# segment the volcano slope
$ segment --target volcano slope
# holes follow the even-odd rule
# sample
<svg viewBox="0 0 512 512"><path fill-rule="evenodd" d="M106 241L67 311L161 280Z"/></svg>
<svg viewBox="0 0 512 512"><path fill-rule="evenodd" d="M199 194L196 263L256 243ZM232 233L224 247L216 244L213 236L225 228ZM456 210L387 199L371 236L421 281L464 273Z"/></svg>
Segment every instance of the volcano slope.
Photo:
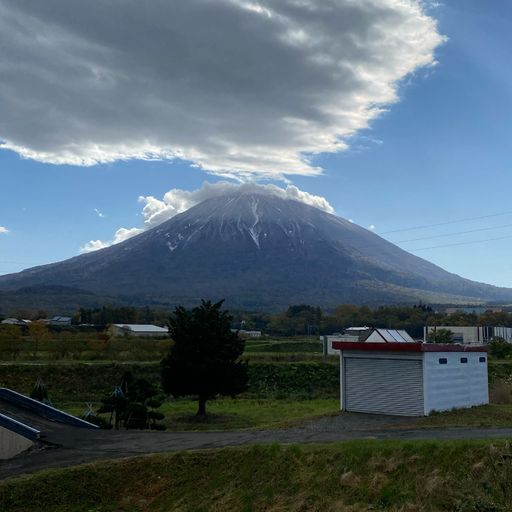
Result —
<svg viewBox="0 0 512 512"><path fill-rule="evenodd" d="M410 254L372 232L346 220L295 200L287 199L268 193L239 193L210 198L150 230L119 244L58 263L31 268L18 273L0 277L0 302L22 295L26 306L38 307L51 291L54 301L58 301L60 288L69 304L70 295L86 298L88 304L108 300L119 304L172 306L178 304L190 305L198 302L200 298L225 299L227 307L251 310L270 310L296 303L308 303L326 307L343 303L366 304L430 302L435 303L468 303L512 300L512 290L475 282L448 272L425 260Z"/></svg>

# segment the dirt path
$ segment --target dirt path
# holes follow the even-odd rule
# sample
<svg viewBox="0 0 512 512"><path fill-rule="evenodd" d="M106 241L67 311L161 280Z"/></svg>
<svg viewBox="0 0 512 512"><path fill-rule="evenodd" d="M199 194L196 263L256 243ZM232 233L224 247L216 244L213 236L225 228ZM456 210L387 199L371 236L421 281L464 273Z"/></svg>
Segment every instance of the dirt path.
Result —
<svg viewBox="0 0 512 512"><path fill-rule="evenodd" d="M59 446L35 450L11 460L0 462L0 480L45 469L70 466L107 458L119 458L160 452L215 448L263 443L321 443L362 439L431 440L492 439L512 437L512 428L431 428L427 429L407 428L397 428L392 426L417 419L347 414L340 415L321 419L307 424L302 427L284 430L217 432L158 432L87 430L71 427L59 429Z"/></svg>

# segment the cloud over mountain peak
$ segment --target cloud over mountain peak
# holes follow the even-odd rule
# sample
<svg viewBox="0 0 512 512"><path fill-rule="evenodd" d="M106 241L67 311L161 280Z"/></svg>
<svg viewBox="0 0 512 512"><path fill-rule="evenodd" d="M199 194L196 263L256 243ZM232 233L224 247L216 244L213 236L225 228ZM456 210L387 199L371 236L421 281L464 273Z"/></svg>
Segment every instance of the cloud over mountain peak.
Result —
<svg viewBox="0 0 512 512"><path fill-rule="evenodd" d="M264 185L251 182L245 183L233 183L223 181L215 183L205 182L201 188L191 191L179 189L171 189L160 199L150 196L140 196L138 200L144 205L141 213L144 220L144 226L140 228L119 228L110 241L94 240L90 241L80 248L81 253L92 252L124 241L164 222L202 202L215 197L248 194L263 194L304 203L329 213L334 213L334 209L324 197L314 195L299 189L293 185L289 185L284 188L271 184Z"/></svg>

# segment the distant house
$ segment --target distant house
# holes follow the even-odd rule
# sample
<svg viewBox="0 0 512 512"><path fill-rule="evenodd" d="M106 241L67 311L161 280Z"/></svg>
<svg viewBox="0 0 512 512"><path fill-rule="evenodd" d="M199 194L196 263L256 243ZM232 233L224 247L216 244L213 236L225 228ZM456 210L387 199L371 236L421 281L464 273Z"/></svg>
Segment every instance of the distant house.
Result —
<svg viewBox="0 0 512 512"><path fill-rule="evenodd" d="M232 332L238 333L238 335L242 338L259 338L262 336L262 332L260 331L253 330L231 329Z"/></svg>
<svg viewBox="0 0 512 512"><path fill-rule="evenodd" d="M71 317L63 316L55 316L45 322L49 325L54 326L67 326L71 325L72 318Z"/></svg>
<svg viewBox="0 0 512 512"><path fill-rule="evenodd" d="M27 326L31 323L31 320L24 319L8 318L1 322L2 324L7 325Z"/></svg>
<svg viewBox="0 0 512 512"><path fill-rule="evenodd" d="M323 352L324 356L338 354L337 349L333 349L332 342L342 342L392 343L413 343L416 341L404 330L373 328L365 326L363 327L352 327L345 329L344 333L337 333L330 335L321 336L320 340L323 344Z"/></svg>
<svg viewBox="0 0 512 512"><path fill-rule="evenodd" d="M117 336L144 337L153 337L160 338L167 337L169 332L168 328L166 326L165 328L149 324L112 324L109 329L112 335Z"/></svg>
<svg viewBox="0 0 512 512"><path fill-rule="evenodd" d="M364 326L360 327L350 327L346 329L345 328L344 335L349 336L355 336L359 338L363 337L369 333L372 329L373 328L367 326Z"/></svg>

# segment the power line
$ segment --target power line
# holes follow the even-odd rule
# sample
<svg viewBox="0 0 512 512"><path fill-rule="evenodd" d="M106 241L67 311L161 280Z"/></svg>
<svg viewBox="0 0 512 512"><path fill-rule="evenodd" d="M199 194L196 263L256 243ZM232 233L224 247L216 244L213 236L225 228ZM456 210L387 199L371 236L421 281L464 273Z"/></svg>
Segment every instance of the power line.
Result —
<svg viewBox="0 0 512 512"><path fill-rule="evenodd" d="M455 232L418 238L398 241L393 243L397 244L409 242L425 240L453 236L470 233L485 231L504 228L508 227L512 227L512 224L506 224L504 225L495 226L491 227L481 228L470 230Z"/></svg>
<svg viewBox="0 0 512 512"><path fill-rule="evenodd" d="M466 218L457 220L448 221L426 225L421 225L408 228L404 228L382 232L380 233L381 235L400 232L410 231L420 229L424 229L432 227L436 227L463 222L488 218L507 215L512 214L512 211L508 211L499 213L481 216L475 217Z"/></svg>
<svg viewBox="0 0 512 512"><path fill-rule="evenodd" d="M508 235L506 236L472 241L441 245L421 248L415 249L409 249L408 252L414 252L433 249L449 247L466 245L482 243L491 241L495 241L512 238L512 235Z"/></svg>

